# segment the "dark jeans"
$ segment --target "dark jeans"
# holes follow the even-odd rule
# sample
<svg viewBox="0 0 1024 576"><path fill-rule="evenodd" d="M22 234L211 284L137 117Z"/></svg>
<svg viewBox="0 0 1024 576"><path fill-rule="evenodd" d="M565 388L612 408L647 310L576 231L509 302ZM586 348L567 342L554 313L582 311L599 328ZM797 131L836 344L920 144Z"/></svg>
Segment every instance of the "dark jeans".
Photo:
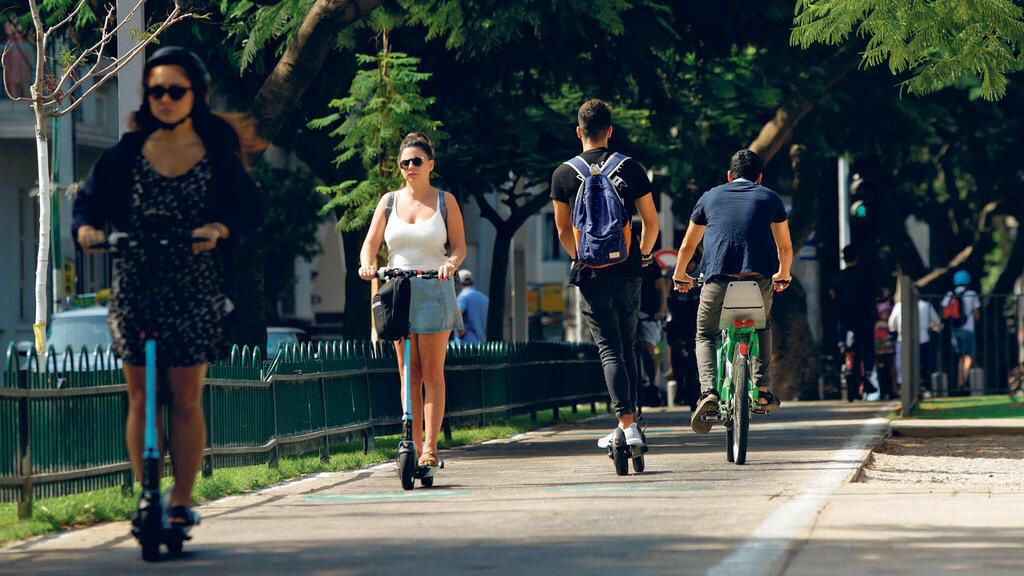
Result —
<svg viewBox="0 0 1024 576"><path fill-rule="evenodd" d="M602 278L580 287L582 313L590 329L598 349L609 394L617 416L633 413L636 402L638 376L635 349L641 283L639 278Z"/></svg>
<svg viewBox="0 0 1024 576"><path fill-rule="evenodd" d="M721 331L719 324L723 304L728 284L736 278L715 277L705 283L702 289L697 318L697 330L696 353L702 392L715 391L715 385L717 352L716 347ZM756 280L760 289L768 320L765 328L756 331L759 345L759 355L752 359L751 373L753 381L760 387L768 387L771 382L770 364L772 348L771 325L771 310L773 299L773 290L772 279L761 276L742 277L742 280Z"/></svg>

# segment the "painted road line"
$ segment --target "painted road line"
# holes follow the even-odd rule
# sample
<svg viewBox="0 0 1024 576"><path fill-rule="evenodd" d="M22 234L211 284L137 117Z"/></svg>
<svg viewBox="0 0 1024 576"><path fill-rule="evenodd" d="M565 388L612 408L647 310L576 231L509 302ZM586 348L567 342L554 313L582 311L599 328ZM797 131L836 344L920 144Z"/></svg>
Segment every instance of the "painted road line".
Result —
<svg viewBox="0 0 1024 576"><path fill-rule="evenodd" d="M826 469L803 486L798 494L781 506L764 521L745 542L706 572L707 576L754 576L766 574L786 555L792 541L802 535L813 523L830 495L847 482L858 467L864 451L869 450L888 423L888 419L877 417L865 422L858 434L830 456Z"/></svg>
<svg viewBox="0 0 1024 576"><path fill-rule="evenodd" d="M297 485L312 481L321 478L330 476L332 473L324 472L326 473L317 473L306 476L290 481L275 485L267 488L254 491L253 494L264 494L276 491Z"/></svg>
<svg viewBox="0 0 1024 576"><path fill-rule="evenodd" d="M708 487L694 486L596 486L592 487L575 487L553 488L545 489L544 492L583 493L603 493L608 492L612 493L627 492L648 492L671 491L693 491L708 490Z"/></svg>
<svg viewBox="0 0 1024 576"><path fill-rule="evenodd" d="M472 491L453 490L443 491L433 490L425 491L413 491L397 493L365 494L341 495L313 495L304 497L303 500L354 502L384 500L397 500L412 499L436 497L470 495Z"/></svg>

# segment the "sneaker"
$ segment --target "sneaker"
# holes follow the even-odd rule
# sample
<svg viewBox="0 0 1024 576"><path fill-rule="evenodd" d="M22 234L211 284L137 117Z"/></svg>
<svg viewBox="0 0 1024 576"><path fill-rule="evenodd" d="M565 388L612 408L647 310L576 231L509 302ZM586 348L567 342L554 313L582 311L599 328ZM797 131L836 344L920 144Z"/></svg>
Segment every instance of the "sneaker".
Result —
<svg viewBox="0 0 1024 576"><path fill-rule="evenodd" d="M705 420L704 416L709 413L717 413L719 409L717 393L709 392L702 397L691 417L691 427L693 431L699 434L707 434L712 429L712 422Z"/></svg>
<svg viewBox="0 0 1024 576"><path fill-rule="evenodd" d="M624 430L627 446L642 446L643 440L636 422L635 422Z"/></svg>
<svg viewBox="0 0 1024 576"><path fill-rule="evenodd" d="M629 428L623 430L626 440L627 446L638 446L642 444L642 438L636 423L635 422L628 427ZM618 427L610 432L610 433L598 440L597 445L601 448L608 448L614 440L615 434Z"/></svg>

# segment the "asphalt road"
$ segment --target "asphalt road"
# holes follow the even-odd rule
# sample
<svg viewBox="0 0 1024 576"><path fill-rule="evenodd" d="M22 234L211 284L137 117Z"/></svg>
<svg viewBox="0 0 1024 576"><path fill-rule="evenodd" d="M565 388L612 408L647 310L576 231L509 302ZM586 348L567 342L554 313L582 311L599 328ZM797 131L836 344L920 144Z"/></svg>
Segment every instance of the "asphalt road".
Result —
<svg viewBox="0 0 1024 576"><path fill-rule="evenodd" d="M402 492L393 463L358 471L323 474L251 494L224 499L200 508L203 520L182 558L157 564L143 564L125 523L108 524L29 542L0 553L0 573L5 574L378 574L624 574L777 574L790 567L830 497L845 486L884 429L880 404L788 403L771 415L753 418L747 464L739 466L726 462L725 433L720 427L703 437L689 431L687 410L654 410L649 413L647 471L619 478L596 440L612 428L613 417L606 415L570 426L559 426L444 453L447 468L439 473L435 488ZM854 566L841 567L841 556L820 555L822 559L801 569L806 572L858 573Z"/></svg>

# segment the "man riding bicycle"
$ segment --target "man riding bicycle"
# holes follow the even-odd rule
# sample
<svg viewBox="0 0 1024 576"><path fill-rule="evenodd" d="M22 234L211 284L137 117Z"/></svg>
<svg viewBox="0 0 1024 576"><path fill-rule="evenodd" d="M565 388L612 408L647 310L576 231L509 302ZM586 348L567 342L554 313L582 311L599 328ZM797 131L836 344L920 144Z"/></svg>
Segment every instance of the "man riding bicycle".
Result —
<svg viewBox="0 0 1024 576"><path fill-rule="evenodd" d="M696 352L702 395L691 417L691 427L696 433L705 434L711 430L711 421L703 416L718 412L718 395L715 389L715 344L720 332L719 323L722 305L729 282L740 278L758 282L769 320L765 328L757 330L761 353L753 359L752 374L759 391L757 405L760 410L771 410L781 404L770 391L771 327L770 314L774 291L781 291L789 284L793 251L785 206L777 193L761 185L763 164L755 152L744 149L733 154L727 174L728 183L709 190L698 200L679 252L673 279L676 291L687 292L695 282L686 272L685 267L703 238L705 245L700 269L705 279L697 315Z"/></svg>

